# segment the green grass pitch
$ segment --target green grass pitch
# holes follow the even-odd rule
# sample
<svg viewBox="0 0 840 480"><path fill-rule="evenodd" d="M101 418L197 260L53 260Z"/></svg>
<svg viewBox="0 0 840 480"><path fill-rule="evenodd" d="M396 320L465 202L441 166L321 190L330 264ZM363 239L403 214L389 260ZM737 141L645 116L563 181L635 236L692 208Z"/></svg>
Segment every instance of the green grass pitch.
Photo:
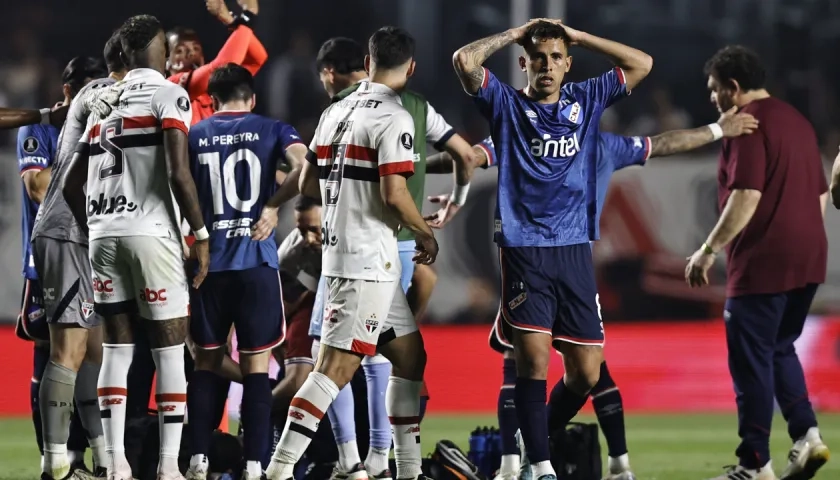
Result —
<svg viewBox="0 0 840 480"><path fill-rule="evenodd" d="M634 470L640 480L700 480L721 474L723 465L734 463L733 451L737 443L735 414L729 415L634 415L627 418L628 444ZM0 424L0 480L35 480L39 477L38 460L30 419L1 419ZM471 416L467 415L449 416L438 415L428 417L422 425L423 453L429 453L437 440L445 438L455 441L465 449L469 433L475 426L496 425L495 417L489 416ZM777 417L771 447L777 474L781 473L790 443L781 418ZM820 415L822 434L829 447L840 448L840 415ZM840 479L840 460L827 464L816 478L827 479Z"/></svg>

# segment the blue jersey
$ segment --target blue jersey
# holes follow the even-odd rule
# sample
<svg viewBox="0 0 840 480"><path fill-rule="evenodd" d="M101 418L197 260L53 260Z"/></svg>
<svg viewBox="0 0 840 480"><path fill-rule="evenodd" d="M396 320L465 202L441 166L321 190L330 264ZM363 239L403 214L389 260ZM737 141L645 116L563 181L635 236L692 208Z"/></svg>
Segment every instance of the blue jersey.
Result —
<svg viewBox="0 0 840 480"><path fill-rule="evenodd" d="M484 69L484 81L474 98L484 116L489 120L499 166L499 178L496 213L495 240L502 247L533 246L537 247L581 244L597 239L597 179L596 160L598 144L598 125L603 111L616 101L628 94L623 72L617 68L583 82L565 84L561 90L560 100L553 104L541 104L528 98L525 94L500 81L488 70Z"/></svg>
<svg viewBox="0 0 840 480"><path fill-rule="evenodd" d="M31 125L19 128L17 142L17 156L21 179L28 172L38 172L52 165L55 157L59 132L57 128L51 125ZM28 279L37 279L31 252L31 246L30 242L32 230L38 210L39 204L29 198L24 185L23 187L22 200L22 275Z"/></svg>
<svg viewBox="0 0 840 480"><path fill-rule="evenodd" d="M632 165L644 165L651 152L651 142L649 137L628 137L607 133L599 133L596 154L596 198L597 212L595 220L597 229L612 174L616 171ZM478 144L487 154L487 162L482 168L493 167L497 165L494 145L491 136Z"/></svg>
<svg viewBox="0 0 840 480"><path fill-rule="evenodd" d="M278 268L277 246L273 234L266 240L259 242L251 240L251 227L259 218L262 209L276 190L276 170L286 161L285 152L288 147L302 141L294 128L282 122L246 112L220 112L194 125L189 134L190 166L197 188L205 224L210 234L210 271L242 270L264 265Z"/></svg>

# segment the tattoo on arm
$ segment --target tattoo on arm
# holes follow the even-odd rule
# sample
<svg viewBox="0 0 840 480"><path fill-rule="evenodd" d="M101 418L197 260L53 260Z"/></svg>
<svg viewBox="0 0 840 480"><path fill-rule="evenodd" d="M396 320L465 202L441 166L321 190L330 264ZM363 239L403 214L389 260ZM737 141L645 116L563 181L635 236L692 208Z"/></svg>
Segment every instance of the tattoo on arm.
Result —
<svg viewBox="0 0 840 480"><path fill-rule="evenodd" d="M651 137L651 151L650 158L654 157L670 155L689 151L714 142L714 137L711 131L707 126L697 128L688 130L678 130L670 131Z"/></svg>
<svg viewBox="0 0 840 480"><path fill-rule="evenodd" d="M501 33L475 41L463 47L456 52L454 58L454 67L464 88L473 93L478 91L484 79L484 74L482 65L487 58L500 49L514 42L514 36L509 30Z"/></svg>

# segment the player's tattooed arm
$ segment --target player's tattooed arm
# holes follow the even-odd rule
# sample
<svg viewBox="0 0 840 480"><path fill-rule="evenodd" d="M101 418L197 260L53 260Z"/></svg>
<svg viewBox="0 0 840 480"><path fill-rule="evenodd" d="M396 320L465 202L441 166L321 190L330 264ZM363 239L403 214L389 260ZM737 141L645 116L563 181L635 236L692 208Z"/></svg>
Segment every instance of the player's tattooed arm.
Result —
<svg viewBox="0 0 840 480"><path fill-rule="evenodd" d="M483 63L494 53L504 47L520 41L525 31L525 26L512 29L478 40L458 49L453 56L453 65L463 87L469 94L475 94L480 88L484 79Z"/></svg>
<svg viewBox="0 0 840 480"><path fill-rule="evenodd" d="M6 108L0 108L0 129L9 129L18 128L29 125L44 123L46 115L50 124L60 128L64 123L69 106L65 106L67 105L51 109L49 113L42 114L42 110Z"/></svg>
<svg viewBox="0 0 840 480"><path fill-rule="evenodd" d="M723 113L716 123L717 127L709 125L693 129L670 131L651 137L651 158L685 152L701 147L717 140L714 132L718 127L723 137L730 138L751 134L758 128L758 120L748 113L737 113L737 108L733 107L730 111Z"/></svg>
<svg viewBox="0 0 840 480"><path fill-rule="evenodd" d="M433 174L451 174L454 170L453 166L455 161L450 153L443 151L435 154L427 158L426 172ZM484 150L478 145L472 145L473 158L474 166L484 168L487 164L488 159Z"/></svg>

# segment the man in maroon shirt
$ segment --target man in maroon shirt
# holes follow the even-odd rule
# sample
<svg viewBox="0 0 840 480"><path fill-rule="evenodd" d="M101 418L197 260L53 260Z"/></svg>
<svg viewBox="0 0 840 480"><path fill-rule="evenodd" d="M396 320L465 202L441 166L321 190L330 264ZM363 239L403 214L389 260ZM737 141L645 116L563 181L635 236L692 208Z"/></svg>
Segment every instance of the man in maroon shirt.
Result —
<svg viewBox="0 0 840 480"><path fill-rule="evenodd" d="M721 113L736 105L742 112L751 113L759 122L759 129L751 135L723 140L718 172L720 219L699 250L690 257L685 274L690 286L708 285L707 273L719 251L726 247L727 261L727 298L724 310L730 370L735 387L741 442L736 452L740 462L718 479L724 480L772 480L776 478L770 463L769 440L775 397L781 407L794 446L781 478L790 480L809 479L828 459L830 453L820 437L814 412L809 400L802 368L793 344L800 335L818 285L826 281L827 241L823 218L828 191L815 133L810 123L793 106L770 96L764 87L765 72L757 55L744 47L728 46L716 53L707 63L705 69L712 101Z"/></svg>

